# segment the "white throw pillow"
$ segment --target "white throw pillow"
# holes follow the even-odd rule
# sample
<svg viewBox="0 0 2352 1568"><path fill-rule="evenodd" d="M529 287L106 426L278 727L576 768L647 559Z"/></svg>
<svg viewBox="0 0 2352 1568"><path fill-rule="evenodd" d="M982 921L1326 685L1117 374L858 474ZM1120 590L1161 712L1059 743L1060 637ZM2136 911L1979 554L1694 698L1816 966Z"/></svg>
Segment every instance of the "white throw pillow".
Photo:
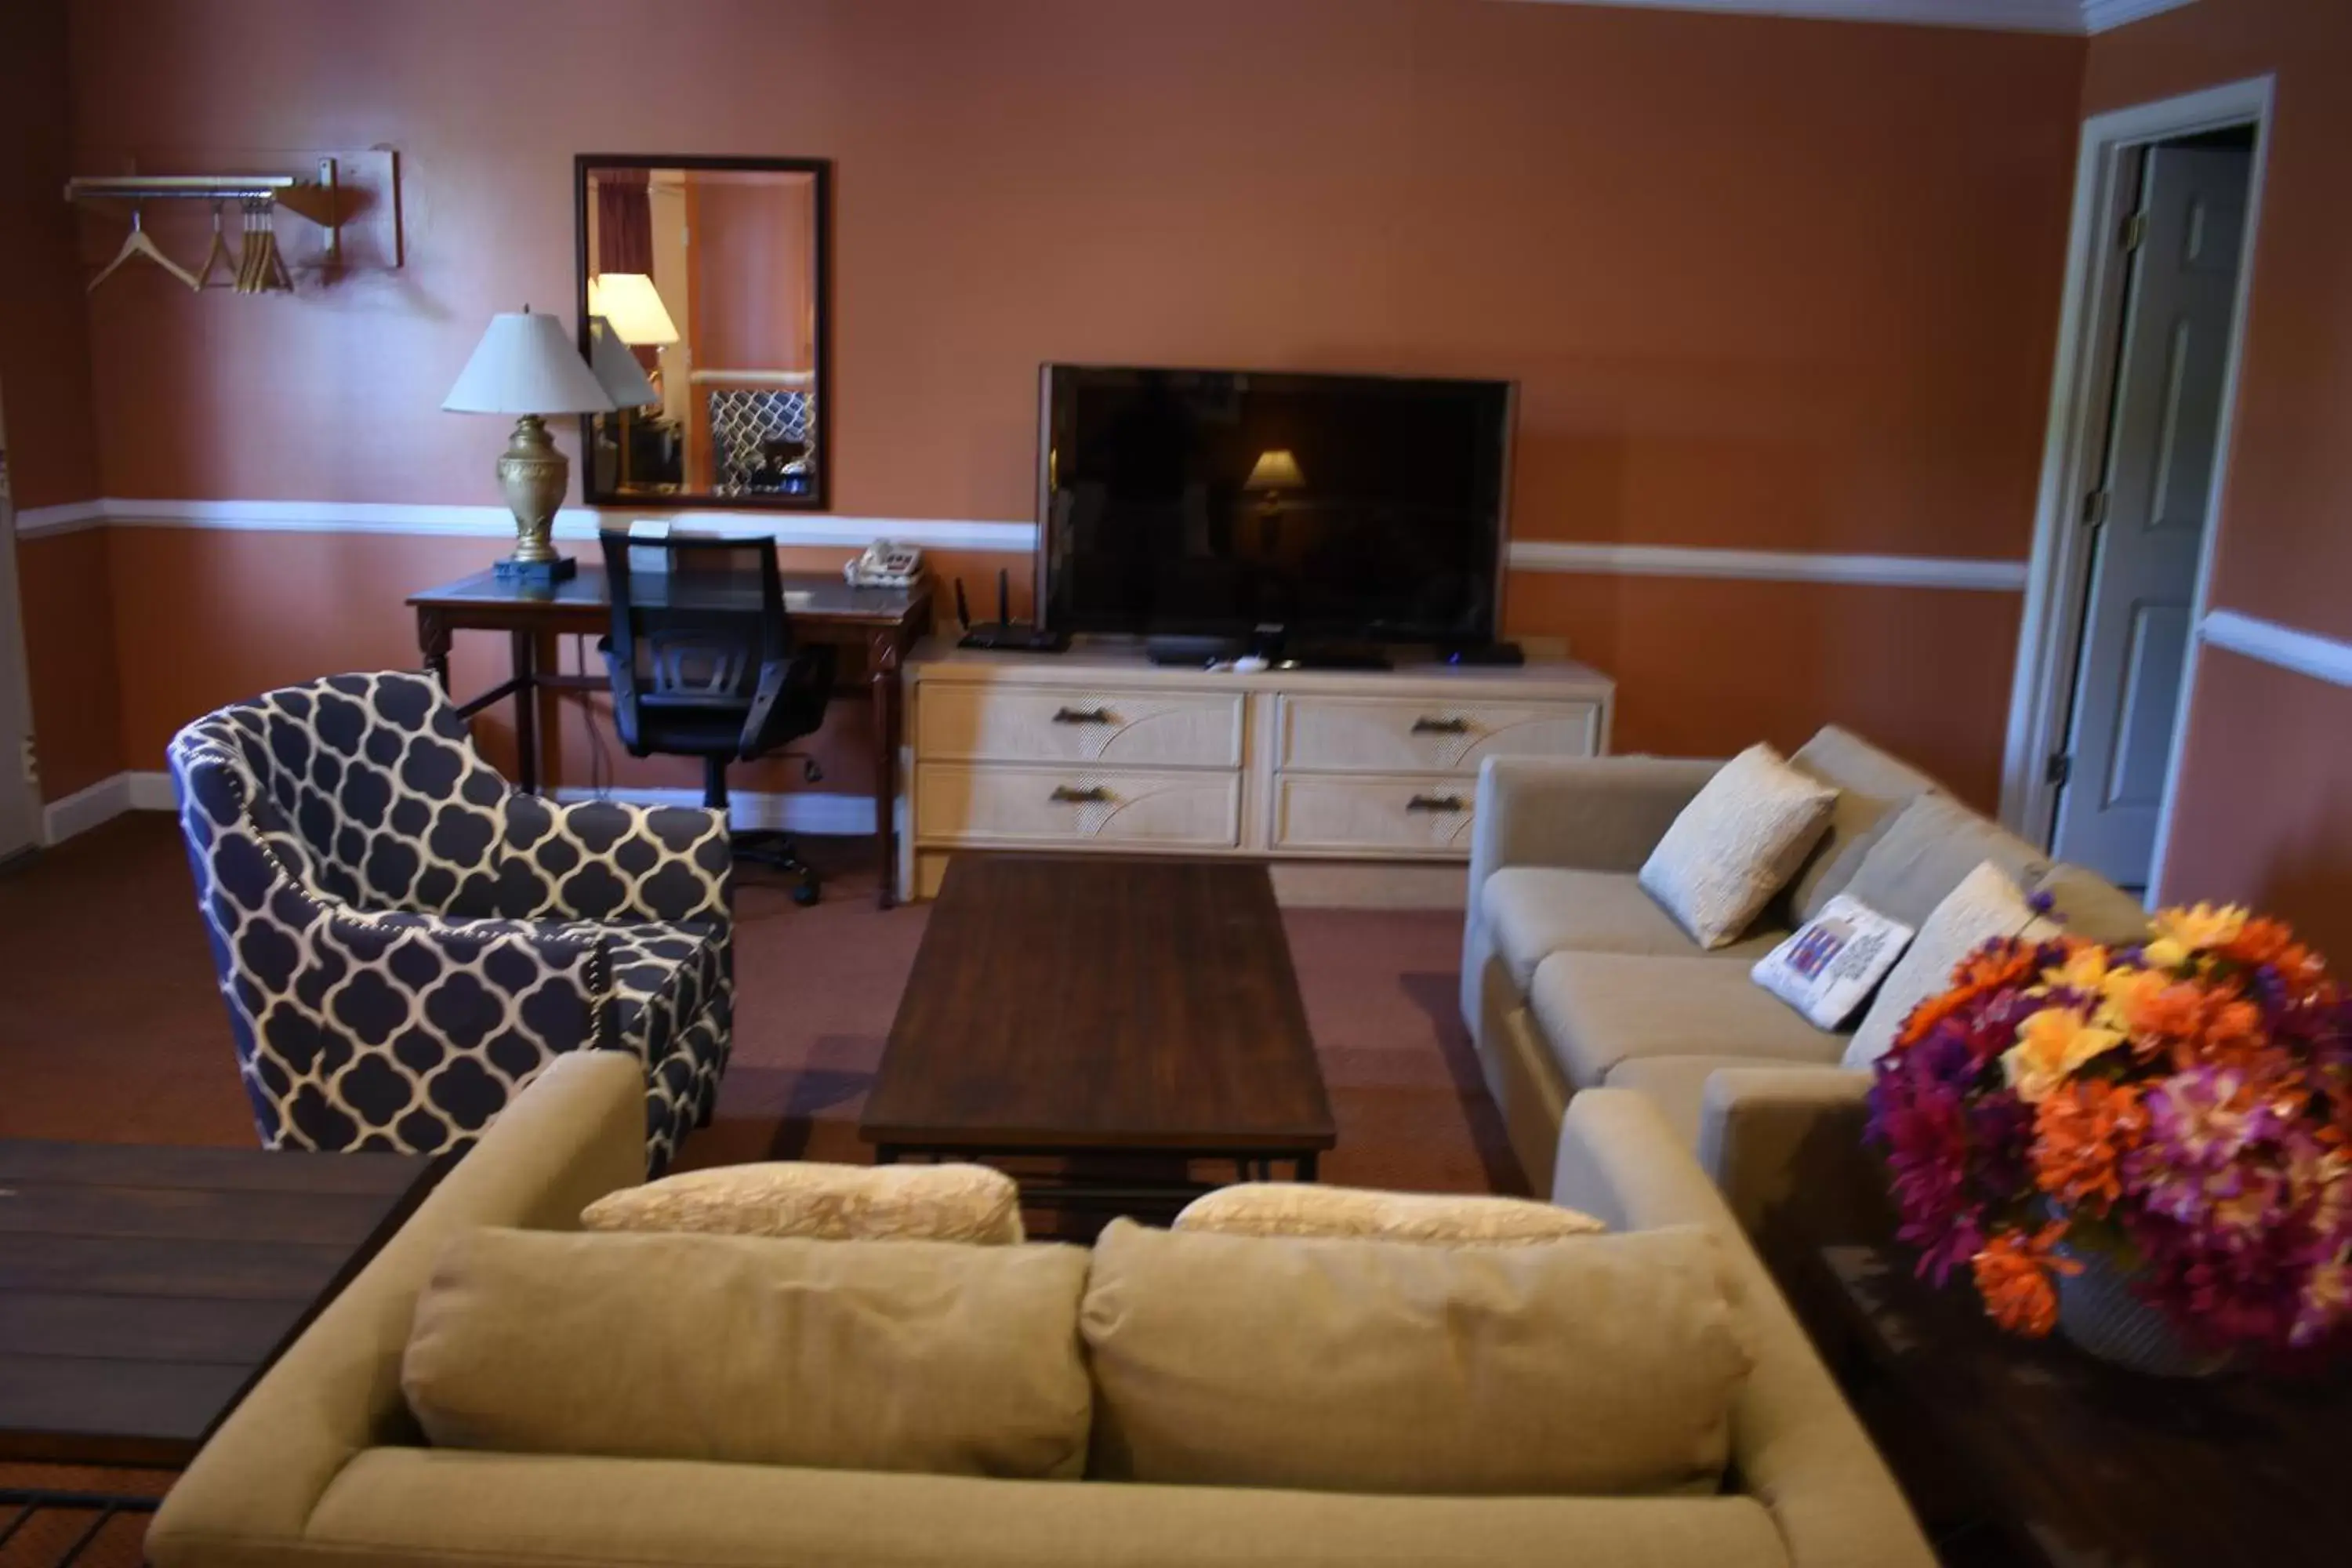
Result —
<svg viewBox="0 0 2352 1568"><path fill-rule="evenodd" d="M775 1162L706 1168L615 1191L592 1203L581 1214L582 1226L590 1231L680 1232L829 1240L919 1240L1015 1246L1024 1241L1018 1187L1012 1177L991 1168L960 1163L861 1166L808 1162Z"/></svg>
<svg viewBox="0 0 2352 1568"><path fill-rule="evenodd" d="M1839 791L1792 768L1769 745L1758 744L1727 763L1677 816L1641 869L1638 882L1704 949L1720 948L1739 936L1778 891L1792 879L1827 826Z"/></svg>
<svg viewBox="0 0 2352 1568"><path fill-rule="evenodd" d="M1546 1203L1507 1196L1399 1193L1307 1184L1264 1182L1227 1185L1193 1201L1175 1217L1171 1229L1260 1237L1339 1237L1460 1246L1517 1246L1540 1244L1607 1230L1602 1221L1578 1211Z"/></svg>
<svg viewBox="0 0 2352 1568"><path fill-rule="evenodd" d="M1757 983L1798 1011L1818 1028L1834 1031L1853 1015L1897 963L1915 934L1913 928L1876 912L1850 895L1840 894L1830 900L1818 915L1756 963L1751 973Z"/></svg>
<svg viewBox="0 0 2352 1568"><path fill-rule="evenodd" d="M1906 1019L1919 1004L1948 988L1954 969L1972 952L1992 939L2021 936L2039 942L2056 936L2060 928L2038 917L2010 877L1995 863L1988 860L1970 872L1934 910L1878 993L1843 1056L1847 1068L1869 1068L1891 1048Z"/></svg>

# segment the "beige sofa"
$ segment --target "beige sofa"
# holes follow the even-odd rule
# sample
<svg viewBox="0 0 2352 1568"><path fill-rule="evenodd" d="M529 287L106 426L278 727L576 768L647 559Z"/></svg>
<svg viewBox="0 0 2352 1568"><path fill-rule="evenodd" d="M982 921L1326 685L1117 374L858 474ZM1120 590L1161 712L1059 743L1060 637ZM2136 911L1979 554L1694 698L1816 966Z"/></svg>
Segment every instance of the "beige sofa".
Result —
<svg viewBox="0 0 2352 1568"><path fill-rule="evenodd" d="M1731 946L1704 952L1638 885L1635 875L1664 831L1719 764L1635 756L1573 761L1494 759L1480 773L1461 980L1463 1012L1518 1158L1537 1193L1550 1191L1558 1131L1572 1094L1606 1085L1648 1095L1751 1230L1805 1175L1798 1152L1829 1117L1856 1133L1869 1075L1839 1068L1849 1035L1820 1030L1750 980L1752 963L1849 885L1869 904L1916 927L1975 865L1992 859L2031 891L2048 892L2073 926L2103 940L2137 929L2138 904L2084 870L2053 864L2037 849L1953 800L1929 775L1834 725L1815 734L1790 761L1841 792L1829 831L1787 891Z"/></svg>
<svg viewBox="0 0 2352 1568"><path fill-rule="evenodd" d="M551 1066L231 1415L171 1493L147 1539L156 1568L513 1564L806 1564L817 1568L944 1563L1150 1568L1183 1565L1575 1564L1589 1568L1931 1568L1933 1559L1888 1474L1709 1184L1645 1100L1613 1093L1584 1096L1567 1118L1558 1165L1561 1197L1622 1228L1704 1224L1727 1240L1754 1365L1731 1414L1732 1486L1712 1496L1442 1498L947 1477L432 1449L425 1446L400 1392L401 1363L416 1299L443 1241L474 1226L567 1228L588 1201L641 1179L642 1082L626 1058L586 1052Z"/></svg>

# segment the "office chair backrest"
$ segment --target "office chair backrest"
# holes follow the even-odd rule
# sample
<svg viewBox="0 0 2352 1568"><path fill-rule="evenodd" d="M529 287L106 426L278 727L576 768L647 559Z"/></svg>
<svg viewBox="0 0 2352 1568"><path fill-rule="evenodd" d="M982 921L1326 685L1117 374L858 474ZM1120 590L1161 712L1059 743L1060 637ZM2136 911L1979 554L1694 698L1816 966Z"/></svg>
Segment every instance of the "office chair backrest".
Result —
<svg viewBox="0 0 2352 1568"><path fill-rule="evenodd" d="M609 531L602 535L612 611L608 661L614 684L615 725L631 752L667 749L664 731L683 724L706 732L730 716L745 733L767 674L792 660L793 638L773 541L673 537L648 541ZM650 552L663 563L659 572L634 568Z"/></svg>

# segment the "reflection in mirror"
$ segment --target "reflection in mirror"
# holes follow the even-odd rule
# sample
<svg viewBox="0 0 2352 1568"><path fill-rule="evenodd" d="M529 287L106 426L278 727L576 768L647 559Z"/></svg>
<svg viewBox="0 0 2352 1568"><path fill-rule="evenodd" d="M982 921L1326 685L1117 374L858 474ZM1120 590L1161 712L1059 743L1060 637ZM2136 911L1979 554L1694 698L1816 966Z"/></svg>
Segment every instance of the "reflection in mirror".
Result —
<svg viewBox="0 0 2352 1568"><path fill-rule="evenodd" d="M616 350L640 368L652 395L645 404L583 419L584 479L589 502L641 501L662 505L823 507L826 504L826 234L829 165L819 161L583 156L576 162L583 346L610 385L636 386L614 359Z"/></svg>

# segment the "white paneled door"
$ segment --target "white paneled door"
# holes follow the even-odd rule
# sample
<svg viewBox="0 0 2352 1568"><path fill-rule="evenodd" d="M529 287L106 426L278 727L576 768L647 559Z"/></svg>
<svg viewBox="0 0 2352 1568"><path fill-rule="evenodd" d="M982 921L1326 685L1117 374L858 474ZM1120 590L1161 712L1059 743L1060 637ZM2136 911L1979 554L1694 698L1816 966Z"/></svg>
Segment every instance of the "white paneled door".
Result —
<svg viewBox="0 0 2352 1568"><path fill-rule="evenodd" d="M2129 888L2147 884L2192 631L2193 603L2214 468L2252 162L2244 146L2155 146L2145 153L2138 214L2121 240L2135 248L2124 313L2103 487L2085 517L2100 530L2089 584L2072 712L2066 781L2058 805L2053 850Z"/></svg>

